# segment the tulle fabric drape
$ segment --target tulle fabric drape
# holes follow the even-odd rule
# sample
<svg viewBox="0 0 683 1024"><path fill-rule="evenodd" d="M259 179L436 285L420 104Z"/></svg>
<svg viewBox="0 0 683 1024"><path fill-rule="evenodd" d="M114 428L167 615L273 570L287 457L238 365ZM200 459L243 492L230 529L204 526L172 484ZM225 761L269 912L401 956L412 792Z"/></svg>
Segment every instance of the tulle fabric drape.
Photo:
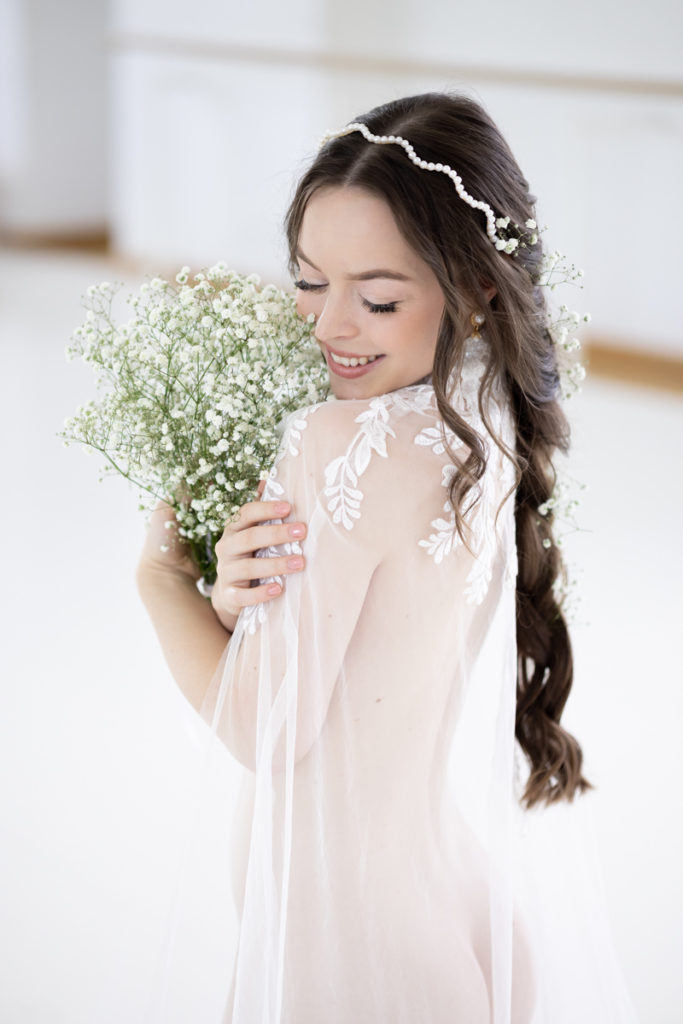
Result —
<svg viewBox="0 0 683 1024"><path fill-rule="evenodd" d="M185 923L192 918L192 886L180 886L183 909L157 1018L166 1022L192 1019L220 1024L570 1024L630 1024L636 1020L612 945L592 836L588 796L568 805L525 813L518 804L526 769L513 735L516 691L514 477L510 461L488 435L475 401L483 366L483 342L470 341L452 403L486 440L489 462L471 513L469 549L455 534L446 491L454 466L443 441L459 442L442 427L431 385L420 384L369 400L333 401L291 415L263 499L284 498L294 505L291 518L308 522L305 572L286 578L282 597L242 613L203 707L211 772L224 772L230 784L201 802L201 814L230 822L222 866L231 880L234 911L225 922L226 946L210 977L222 1009L209 1016L205 981L194 995L182 953ZM515 439L505 397L498 387L488 409L491 425L509 447ZM201 874L201 848L185 876Z"/></svg>

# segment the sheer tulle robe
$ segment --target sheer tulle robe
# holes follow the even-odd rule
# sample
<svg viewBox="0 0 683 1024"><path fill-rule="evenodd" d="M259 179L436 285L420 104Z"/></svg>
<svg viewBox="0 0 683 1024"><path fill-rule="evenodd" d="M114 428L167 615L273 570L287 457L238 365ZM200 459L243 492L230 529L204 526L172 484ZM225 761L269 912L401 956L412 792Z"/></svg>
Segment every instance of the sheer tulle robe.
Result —
<svg viewBox="0 0 683 1024"><path fill-rule="evenodd" d="M262 497L290 500L292 516L308 523L305 572L286 578L280 599L243 611L202 711L214 734L244 767L241 797L232 827L231 871L240 926L224 1020L228 1024L350 1024L354 1022L505 1024L634 1021L610 942L604 909L593 899L589 913L569 927L572 907L557 915L552 904L559 891L594 892L596 864L571 856L561 828L533 837L517 802L522 782L515 770L514 716L516 695L514 477L511 461L486 432L475 398L483 367L481 343L471 343L452 404L484 438L489 461L468 514L468 546L456 534L446 489L455 467L444 441L463 457L467 450L443 428L431 385L417 385L368 400L328 402L289 416L280 453ZM515 436L503 392L495 388L487 412L494 432L511 448ZM596 972L592 958L597 948L608 967ZM597 944L571 942L573 936L598 936Z"/></svg>

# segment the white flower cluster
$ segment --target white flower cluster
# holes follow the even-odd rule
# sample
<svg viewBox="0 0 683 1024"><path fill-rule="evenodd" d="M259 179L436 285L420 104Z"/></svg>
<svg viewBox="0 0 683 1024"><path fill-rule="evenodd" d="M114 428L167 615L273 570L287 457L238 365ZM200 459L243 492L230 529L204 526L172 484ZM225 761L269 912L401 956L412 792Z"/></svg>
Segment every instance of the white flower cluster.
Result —
<svg viewBox="0 0 683 1024"><path fill-rule="evenodd" d="M576 495L578 491L586 491L586 485L571 477L564 467L556 467L556 480L551 497L537 508L539 516L552 522L555 535L555 545L562 550L564 546L564 540L570 533L583 532L577 521L576 514L581 502ZM564 572L559 574L553 586L555 598L563 613L567 622L576 621L580 600L578 593L576 574L569 567L564 556ZM549 548L553 542L546 538L543 542L544 547Z"/></svg>
<svg viewBox="0 0 683 1024"><path fill-rule="evenodd" d="M591 318L589 313L580 313L570 310L566 304L561 304L558 311L550 318L548 327L550 335L556 347L561 397L567 399L580 390L586 375L585 368L580 360L581 343L576 334L580 324L590 322ZM583 270L569 263L564 255L555 250L545 255L539 285L548 288L551 292L561 285L570 284L582 287Z"/></svg>
<svg viewBox="0 0 683 1024"><path fill-rule="evenodd" d="M513 256L520 247L534 246L537 242L539 234L535 220L530 219L525 222L523 230L518 224L513 225L518 237L508 237L498 235L495 244L496 249ZM506 232L512 219L508 216L495 220L497 232Z"/></svg>
<svg viewBox="0 0 683 1024"><path fill-rule="evenodd" d="M590 314L573 311L564 303L557 307L549 301L547 327L555 347L561 399L568 399L581 390L581 385L587 373L580 359L581 343L576 333L582 323L590 323ZM537 508L539 515L553 523L554 541L545 538L542 545L548 549L553 543L562 550L564 537L581 529L575 517L580 504L577 492L585 490L585 485L571 477L555 455L556 481L551 497ZM542 268L538 284L552 292L565 285L583 286L583 270L570 263L560 251L554 250L544 254ZM567 622L577 621L579 602L576 574L571 568L563 551L563 570L556 579L553 587L556 600ZM558 532L558 523L564 528Z"/></svg>
<svg viewBox="0 0 683 1024"><path fill-rule="evenodd" d="M134 313L128 323L117 325L112 320L112 303L116 290L108 281L87 290L85 322L75 332L67 353L70 358L78 356L94 367L102 397L81 407L60 434L68 442L79 442L105 456L105 473L121 474L138 486L143 508L150 508L159 497L169 500L175 511L181 536L187 539L207 581L215 575L213 544L244 502L257 499L258 482L266 477L279 448L282 420L291 411L329 398L328 370L312 334L312 323L298 316L294 298L272 285L261 287L258 275L241 276L220 263L190 280L189 268L183 268L172 283L157 277L142 285L139 294L127 297Z"/></svg>

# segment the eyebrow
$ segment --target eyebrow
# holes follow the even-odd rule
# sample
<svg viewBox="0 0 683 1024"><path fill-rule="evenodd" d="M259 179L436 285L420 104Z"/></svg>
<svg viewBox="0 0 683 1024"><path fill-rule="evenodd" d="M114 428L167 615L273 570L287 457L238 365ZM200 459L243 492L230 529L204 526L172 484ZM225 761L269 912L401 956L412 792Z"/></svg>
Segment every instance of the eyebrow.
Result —
<svg viewBox="0 0 683 1024"><path fill-rule="evenodd" d="M355 275L347 275L347 280L354 281L366 281L378 278L383 278L400 281L408 281L412 280L409 276L393 270L385 269L375 269L364 271ZM297 249L295 255L300 258L314 269L321 273L320 269L303 253L301 249Z"/></svg>

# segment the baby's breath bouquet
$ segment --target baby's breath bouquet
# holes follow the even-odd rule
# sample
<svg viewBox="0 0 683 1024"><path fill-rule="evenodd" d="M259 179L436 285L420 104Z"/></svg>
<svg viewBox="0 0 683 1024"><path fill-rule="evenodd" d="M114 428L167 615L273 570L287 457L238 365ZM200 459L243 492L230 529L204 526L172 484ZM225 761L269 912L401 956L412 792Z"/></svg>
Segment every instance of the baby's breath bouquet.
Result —
<svg viewBox="0 0 683 1024"><path fill-rule="evenodd" d="M113 323L112 305L117 289L107 282L89 288L85 300L86 320L74 333L66 355L81 358L95 369L100 397L80 407L59 435L68 443L77 441L105 457L104 473L120 474L138 486L142 508L151 508L157 499L167 499L175 512L180 536L186 539L207 584L216 579L214 546L226 523L245 502L256 499L259 482L266 476L278 450L284 416L295 409L329 398L328 370L312 334L312 325L297 314L294 298L272 285L261 287L258 275L241 276L220 263L190 279L188 268L183 268L172 283L157 277L143 284L139 293L128 297L134 315L125 325Z"/></svg>

